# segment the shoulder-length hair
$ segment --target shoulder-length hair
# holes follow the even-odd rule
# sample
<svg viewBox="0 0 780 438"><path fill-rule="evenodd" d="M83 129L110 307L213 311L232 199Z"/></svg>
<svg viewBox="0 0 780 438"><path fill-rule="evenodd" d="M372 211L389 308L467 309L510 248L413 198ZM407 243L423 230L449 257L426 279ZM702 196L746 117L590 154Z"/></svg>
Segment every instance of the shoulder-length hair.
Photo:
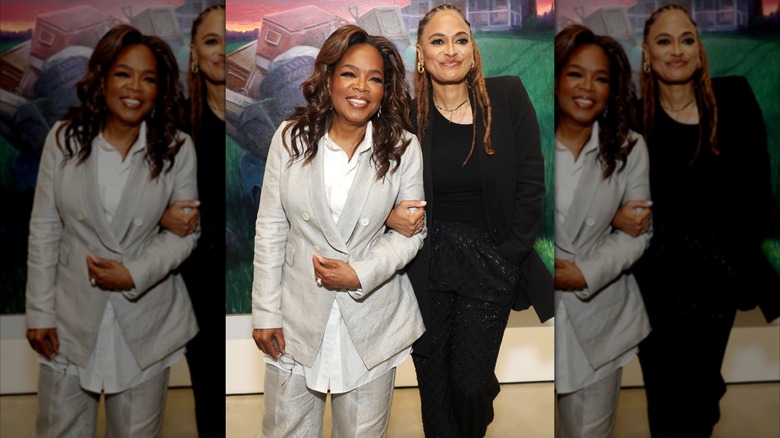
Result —
<svg viewBox="0 0 780 438"><path fill-rule="evenodd" d="M201 72L194 68L195 64L193 58L191 49L189 60L189 65L187 83L190 101L190 134L194 142L198 135L203 114L204 104L206 100L206 85ZM215 4L203 10L196 18L193 22L191 30L191 45L194 44L198 29L207 16L212 12L219 10L225 11L225 4Z"/></svg>
<svg viewBox="0 0 780 438"><path fill-rule="evenodd" d="M428 11L418 23L417 42L421 41L425 27L435 14L441 11L452 11L458 14L469 28L469 38L473 47L474 65L467 75L466 79L469 86L472 90L475 102L472 102L472 113L476 117L475 109L478 108L481 115L481 122L485 129L483 140L483 148L487 155L493 155L496 151L492 148L491 135L492 110L485 83L485 79L482 69L482 59L471 29L471 25L458 7L450 3L444 3ZM417 104L417 134L421 141L429 124L430 100L432 89L430 74L426 69L421 74L420 69L415 69L414 78L414 87ZM476 142L476 119L473 125L471 146L468 154L462 165L464 167L473 154Z"/></svg>
<svg viewBox="0 0 780 438"><path fill-rule="evenodd" d="M652 13L645 23L643 37L644 44L648 43L647 39L651 28L661 14L665 12L675 10L683 12L688 18L696 30L696 38L699 51L700 63L692 78L699 115L699 138L694 155L689 163L692 164L700 154L703 142L708 142L712 154L720 154L717 142L717 129L718 113L716 101L711 82L711 77L709 73L707 56L699 34L697 25L686 8L676 3L672 3L660 7ZM658 97L658 79L644 56L640 81L643 105L643 117L644 133L649 145L652 138Z"/></svg>
<svg viewBox="0 0 780 438"><path fill-rule="evenodd" d="M637 138L630 138L630 127L635 125L635 98L634 87L631 81L631 69L629 61L620 44L611 37L596 35L589 29L581 25L569 25L557 34L554 41L554 68L556 87L562 73L564 65L577 49L586 45L595 45L602 49L608 58L610 79L609 84L609 97L607 103L607 110L598 116L599 128L599 160L602 164L604 179L608 178L617 168L618 173L625 167L627 158L637 141ZM556 128L561 110L556 102L555 115ZM622 162L618 168L618 161Z"/></svg>
<svg viewBox="0 0 780 438"><path fill-rule="evenodd" d="M58 131L58 146L64 153L66 160L77 157L80 165L90 156L93 141L105 126L108 110L103 87L110 69L122 51L129 46L139 44L147 46L153 52L157 65L157 95L153 110L146 119L146 160L151 168L151 179L156 178L163 170L168 171L172 168L176 154L183 143L183 139L177 139L177 130L182 118L181 107L182 96L177 64L170 47L161 39L155 36L145 36L132 26L122 24L114 27L101 38L89 59L87 73L76 85L80 105L69 109L63 120L67 122L61 125ZM64 131L64 145L59 140L62 131Z"/></svg>
<svg viewBox="0 0 780 438"><path fill-rule="evenodd" d="M303 94L308 105L296 107L293 113L288 119L291 123L284 130L285 135L290 130L291 144L283 143L291 155L291 162L302 157L307 164L317 155L318 143L330 127L332 120L330 113L331 99L327 84L332 81L336 65L343 57L350 47L360 44L367 44L377 49L382 58L384 66L384 94L381 106L381 115L378 113L371 118L373 129L373 147L372 160L377 168L377 179L384 177L388 171L395 172L400 164L401 157L412 140L404 137L404 130L411 128L410 116L411 100L405 81L405 72L402 59L394 44L384 37L368 35L360 26L346 25L337 29L326 39L315 61L313 73L302 85ZM394 167L390 170L390 161L395 161Z"/></svg>

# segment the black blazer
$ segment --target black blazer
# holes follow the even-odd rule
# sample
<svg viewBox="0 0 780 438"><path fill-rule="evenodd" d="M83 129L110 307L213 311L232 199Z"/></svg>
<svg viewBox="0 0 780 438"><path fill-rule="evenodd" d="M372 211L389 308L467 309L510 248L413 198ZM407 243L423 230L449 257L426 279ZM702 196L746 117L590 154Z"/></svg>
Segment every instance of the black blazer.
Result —
<svg viewBox="0 0 780 438"><path fill-rule="evenodd" d="M485 198L487 219L490 235L499 246L499 254L521 266L522 276L513 310L524 310L533 305L541 322L554 316L552 276L533 247L541 219L541 202L545 191L544 180L544 157L541 150L539 127L535 111L520 79L512 75L485 79L492 110L491 140L495 154L488 157L483 148L484 127L481 123L481 113L476 109L474 121L477 127L475 149L472 159L479 159ZM430 237L426 237L423 248L414 260L408 265L407 270L415 291L424 321L429 320L428 285L428 273L430 262ZM426 214L429 219L435 206L432 187L431 148L434 134L431 123L420 140L422 146ZM430 340L426 334L413 345L416 354L427 355ZM416 120L416 101L412 106L412 121ZM471 103L476 102L472 94ZM430 108L434 108L431 95L431 103Z"/></svg>

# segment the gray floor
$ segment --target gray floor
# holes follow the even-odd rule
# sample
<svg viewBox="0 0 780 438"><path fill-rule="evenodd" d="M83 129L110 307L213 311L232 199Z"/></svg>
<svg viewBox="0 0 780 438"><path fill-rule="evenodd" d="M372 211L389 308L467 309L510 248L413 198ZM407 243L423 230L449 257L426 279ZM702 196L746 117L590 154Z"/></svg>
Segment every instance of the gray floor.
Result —
<svg viewBox="0 0 780 438"><path fill-rule="evenodd" d="M721 404L722 418L714 433L713 438L780 438L780 383L731 384ZM553 388L551 383L505 384L495 403L496 419L489 428L487 438L520 437L553 437ZM33 437L36 407L34 395L0 396L0 438ZM227 396L227 436L231 438L259 437L263 395ZM388 437L413 438L422 436L419 409L419 398L416 388L404 388L395 391ZM195 435L192 395L188 388L172 389L169 393L164 427L162 436L166 438L189 438ZM624 389L621 393L618 422L615 432L615 438L643 438L648 436L643 389ZM330 437L328 415L326 410L325 437ZM104 424L101 416L98 424Z"/></svg>

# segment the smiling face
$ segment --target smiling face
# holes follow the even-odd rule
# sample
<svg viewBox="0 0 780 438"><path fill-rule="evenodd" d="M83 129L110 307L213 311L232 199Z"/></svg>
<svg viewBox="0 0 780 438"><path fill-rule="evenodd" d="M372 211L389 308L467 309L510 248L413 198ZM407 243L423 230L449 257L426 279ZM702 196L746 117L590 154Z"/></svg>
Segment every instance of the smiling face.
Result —
<svg viewBox="0 0 780 438"><path fill-rule="evenodd" d="M661 13L650 27L643 45L644 61L649 62L652 70L662 83L671 84L685 83L691 80L700 63L699 41L696 29L694 25L685 13L679 10L671 10Z"/></svg>
<svg viewBox="0 0 780 438"><path fill-rule="evenodd" d="M358 44L349 48L335 67L333 75L328 85L334 112L333 123L338 124L343 123L356 126L364 126L377 111L382 101L384 93L384 62L376 48L367 44Z"/></svg>
<svg viewBox="0 0 780 438"><path fill-rule="evenodd" d="M226 80L225 26L225 10L219 9L208 13L198 28L190 46L193 62L197 62L199 70L203 75L207 81L217 84L224 84Z"/></svg>
<svg viewBox="0 0 780 438"><path fill-rule="evenodd" d="M154 107L157 94L157 64L156 59L152 52L147 46L140 44L128 45L121 51L109 69L107 76L104 81L104 90L106 102L108 108L107 125L116 123L137 128Z"/></svg>
<svg viewBox="0 0 780 438"><path fill-rule="evenodd" d="M463 82L474 64L473 44L469 27L463 19L457 12L449 10L443 10L434 14L425 26L417 44L418 61L422 61L430 75L433 82L440 84L449 84Z"/></svg>
<svg viewBox="0 0 780 438"><path fill-rule="evenodd" d="M556 80L555 94L561 111L558 123L571 123L580 126L590 126L606 108L610 94L610 84L609 59L602 48L594 44L587 44L575 49L563 65L559 76Z"/></svg>

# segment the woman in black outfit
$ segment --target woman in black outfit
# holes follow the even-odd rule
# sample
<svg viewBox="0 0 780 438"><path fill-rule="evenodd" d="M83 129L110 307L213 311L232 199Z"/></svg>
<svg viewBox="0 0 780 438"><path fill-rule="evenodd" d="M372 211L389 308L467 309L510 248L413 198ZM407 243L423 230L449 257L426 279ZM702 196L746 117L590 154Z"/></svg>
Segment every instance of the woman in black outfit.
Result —
<svg viewBox="0 0 780 438"><path fill-rule="evenodd" d="M186 109L190 132L196 147L199 200L176 200L166 213L161 225L184 236L193 227L199 213L202 234L194 251L181 270L192 300L200 331L187 345L186 355L194 394L197 425L199 437L224 437L225 411L224 313L225 301L225 159L225 96L226 76L225 29L225 5L217 4L206 9L193 21L190 48L190 70L188 78L189 104Z"/></svg>
<svg viewBox="0 0 780 438"><path fill-rule="evenodd" d="M777 317L780 281L758 246L769 227L772 204L766 133L760 109L746 80L741 77L710 78L706 55L695 24L686 9L671 3L655 11L645 24L641 80L644 128L650 156L650 177L655 231L650 247L637 266L637 277L653 331L640 345L639 354L647 396L650 427L653 437L709 437L720 416L718 403L727 389L720 372L729 335L737 309L748 309L760 305L768 322Z"/></svg>
<svg viewBox="0 0 780 438"><path fill-rule="evenodd" d="M485 78L482 72L482 61L468 22L457 8L447 3L429 11L419 23L413 118L423 150L425 203L404 201L392 212L387 224L401 233L412 234L426 210L429 231L422 250L408 268L426 326L426 334L414 345L413 356L421 395L424 430L427 437L482 437L493 418L492 403L500 388L494 372L499 349L511 308L525 309L532 303L543 321L552 316L553 289L551 275L533 249L541 217L541 200L544 193L544 165L536 114L521 81L516 77Z"/></svg>

